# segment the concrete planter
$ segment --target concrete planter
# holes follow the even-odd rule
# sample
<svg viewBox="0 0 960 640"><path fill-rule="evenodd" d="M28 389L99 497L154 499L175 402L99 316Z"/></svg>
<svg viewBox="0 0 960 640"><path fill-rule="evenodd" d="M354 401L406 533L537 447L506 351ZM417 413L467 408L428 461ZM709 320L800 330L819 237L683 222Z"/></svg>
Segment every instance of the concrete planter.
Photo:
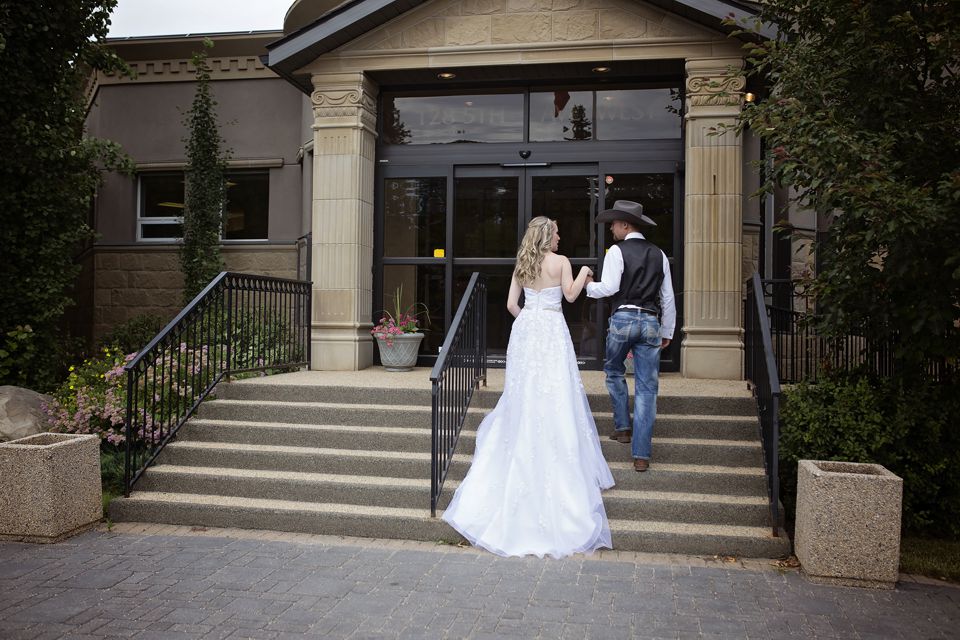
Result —
<svg viewBox="0 0 960 640"><path fill-rule="evenodd" d="M399 372L411 370L416 364L420 344L424 336L424 333L411 333L395 336L389 341L378 337L377 341L380 353L381 363L387 371L395 371Z"/></svg>
<svg viewBox="0 0 960 640"><path fill-rule="evenodd" d="M42 433L36 435L0 444L0 538L14 539L31 542L55 542L89 527L100 520L102 513L102 498L99 455L100 439L94 435Z"/></svg>
<svg viewBox="0 0 960 640"><path fill-rule="evenodd" d="M876 464L803 460L799 462L795 538L796 554L807 577L814 582L876 588L893 588L898 578L902 495L902 479Z"/></svg>

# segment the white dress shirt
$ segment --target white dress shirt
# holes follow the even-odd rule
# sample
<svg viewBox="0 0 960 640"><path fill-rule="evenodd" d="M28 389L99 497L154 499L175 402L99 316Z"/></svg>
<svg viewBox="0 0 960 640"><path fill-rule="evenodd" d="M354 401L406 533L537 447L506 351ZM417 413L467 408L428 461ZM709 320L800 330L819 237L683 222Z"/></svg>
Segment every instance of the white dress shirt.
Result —
<svg viewBox="0 0 960 640"><path fill-rule="evenodd" d="M587 296L591 298L605 298L616 294L619 290L624 267L622 253L618 245L614 245L607 251L603 264L601 281L586 284ZM660 250L663 256L663 268L664 278L660 288L661 316L661 337L672 340L675 329L676 319L676 309L668 256ZM625 239L637 238L644 239L643 235L638 232L630 232ZM622 305L617 308L638 308L634 305Z"/></svg>

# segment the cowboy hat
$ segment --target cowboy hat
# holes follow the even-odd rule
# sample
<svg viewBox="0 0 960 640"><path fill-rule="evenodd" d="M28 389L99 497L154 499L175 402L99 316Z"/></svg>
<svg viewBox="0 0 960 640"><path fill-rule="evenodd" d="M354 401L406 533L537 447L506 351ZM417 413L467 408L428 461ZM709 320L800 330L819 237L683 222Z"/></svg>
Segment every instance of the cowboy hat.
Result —
<svg viewBox="0 0 960 640"><path fill-rule="evenodd" d="M656 226L656 223L651 219L643 214L643 206L636 202L625 200L617 200L614 204L613 208L601 212L596 218L596 223L605 223L617 220L625 221L637 226Z"/></svg>

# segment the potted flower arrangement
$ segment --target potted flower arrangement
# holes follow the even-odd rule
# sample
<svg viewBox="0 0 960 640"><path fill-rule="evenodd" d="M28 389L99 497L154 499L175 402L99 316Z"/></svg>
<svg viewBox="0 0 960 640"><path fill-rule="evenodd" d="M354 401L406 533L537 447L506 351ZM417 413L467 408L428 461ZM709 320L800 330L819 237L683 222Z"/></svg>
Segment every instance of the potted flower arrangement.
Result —
<svg viewBox="0 0 960 640"><path fill-rule="evenodd" d="M422 303L415 303L405 308L402 305L403 287L401 284L393 295L394 305L393 313L385 309L379 322L371 331L378 344L382 363L387 371L409 371L415 366L420 344L424 336L419 325L419 317L423 316L427 324L429 324L428 308Z"/></svg>

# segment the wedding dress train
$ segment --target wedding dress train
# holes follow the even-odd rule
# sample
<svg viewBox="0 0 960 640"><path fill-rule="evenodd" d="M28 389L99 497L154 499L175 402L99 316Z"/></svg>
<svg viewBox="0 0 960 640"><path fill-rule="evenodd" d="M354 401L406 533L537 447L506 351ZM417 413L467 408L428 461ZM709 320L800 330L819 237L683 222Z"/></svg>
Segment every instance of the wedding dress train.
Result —
<svg viewBox="0 0 960 640"><path fill-rule="evenodd" d="M612 548L610 531L600 491L615 484L602 453L597 431L578 370L571 337L561 310L562 289L558 286L536 291L525 287L525 305L513 325L507 351L504 391L496 406L478 426L475 454L469 471L442 517L474 545L502 556L528 555L560 557L603 547Z"/></svg>

